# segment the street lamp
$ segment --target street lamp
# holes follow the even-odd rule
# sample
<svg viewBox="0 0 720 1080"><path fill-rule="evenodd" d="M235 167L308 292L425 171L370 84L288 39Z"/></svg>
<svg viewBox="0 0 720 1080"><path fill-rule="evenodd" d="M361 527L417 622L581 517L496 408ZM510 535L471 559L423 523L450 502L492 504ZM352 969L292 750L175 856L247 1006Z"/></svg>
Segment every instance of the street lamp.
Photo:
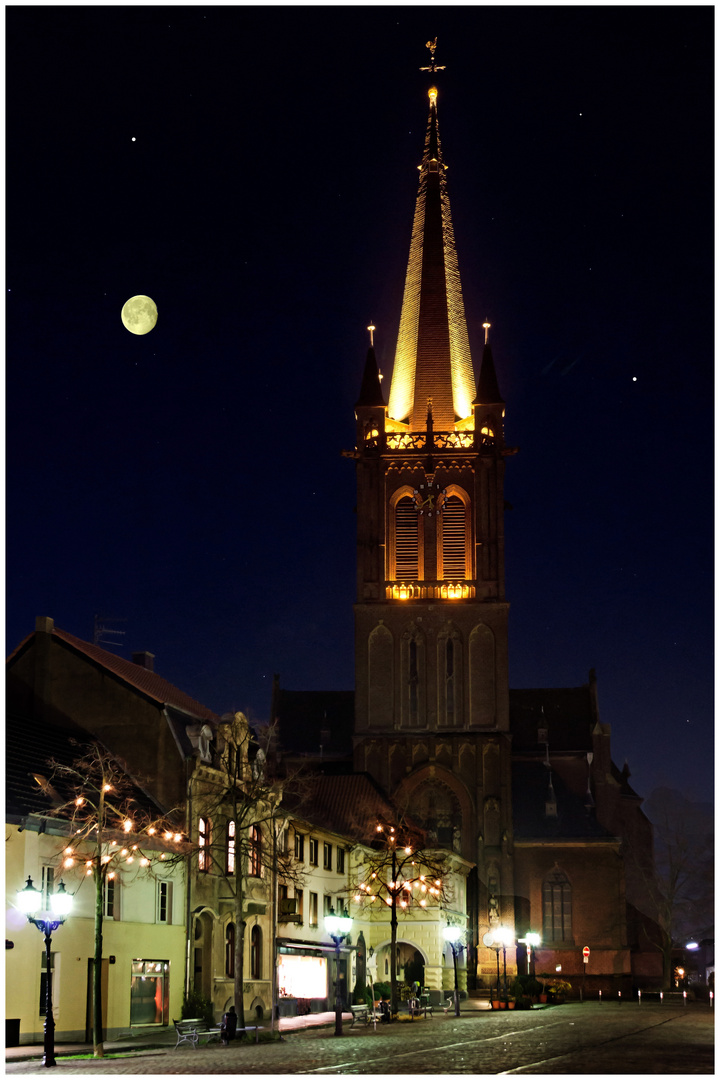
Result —
<svg viewBox="0 0 720 1080"><path fill-rule="evenodd" d="M507 1002L507 983L506 960L506 951L507 947L511 946L515 940L513 931L509 927L498 926L494 932L496 941L501 945L503 953L503 987L505 999Z"/></svg>
<svg viewBox="0 0 720 1080"><path fill-rule="evenodd" d="M335 1028L335 1036L342 1036L342 1004L340 984L340 947L343 940L350 932L353 920L346 911L342 915L328 914L324 917L325 930L332 939L335 946L336 970L336 987L335 1010L336 1017Z"/></svg>
<svg viewBox="0 0 720 1080"><path fill-rule="evenodd" d="M44 1053L42 1064L46 1067L56 1066L54 1046L55 1023L53 1014L52 991L52 957L51 950L52 932L63 924L72 907L73 897L66 892L64 883L60 881L57 892L50 897L51 910L41 911L42 893L33 886L32 880L29 876L25 888L17 892L19 907L24 911L30 923L36 926L44 936L46 953L46 1012L44 1028Z"/></svg>
<svg viewBox="0 0 720 1080"><path fill-rule="evenodd" d="M455 1016L460 1017L458 973L458 968L457 963L458 957L458 953L462 948L460 941L462 934L461 928L452 926L446 926L443 930L443 936L450 946L452 951L454 968L454 996Z"/></svg>

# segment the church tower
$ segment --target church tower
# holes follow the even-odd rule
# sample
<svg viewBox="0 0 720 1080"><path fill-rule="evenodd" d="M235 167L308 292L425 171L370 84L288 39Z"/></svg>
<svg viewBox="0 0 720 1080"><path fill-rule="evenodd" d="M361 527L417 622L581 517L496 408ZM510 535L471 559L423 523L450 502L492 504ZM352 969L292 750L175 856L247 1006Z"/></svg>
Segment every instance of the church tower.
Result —
<svg viewBox="0 0 720 1080"><path fill-rule="evenodd" d="M485 343L476 384L469 344L438 122L438 91L433 84L428 91L429 110L391 387L386 405L371 338L356 412L357 524L357 597L355 607L356 686L354 768L368 772L427 828L430 841L459 852L478 867L469 903L477 964L479 938L492 923L513 924L513 904L507 620L504 577L503 496L505 457L515 452L504 445L504 409L485 323ZM432 43L429 71L433 82L437 71Z"/></svg>

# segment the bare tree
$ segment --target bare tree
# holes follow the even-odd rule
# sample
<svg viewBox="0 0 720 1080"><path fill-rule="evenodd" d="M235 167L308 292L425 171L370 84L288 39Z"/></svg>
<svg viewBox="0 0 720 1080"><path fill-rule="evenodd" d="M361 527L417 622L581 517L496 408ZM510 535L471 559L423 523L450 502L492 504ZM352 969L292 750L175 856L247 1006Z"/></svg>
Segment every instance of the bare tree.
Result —
<svg viewBox="0 0 720 1080"><path fill-rule="evenodd" d="M288 776L279 769L273 751L275 732L272 726L253 731L244 713L238 712L232 716L224 717L217 730L218 753L215 767L199 769L194 791L194 813L211 821L225 821L225 829L215 829L211 836L201 837L192 850L200 869L211 869L223 878L233 898L233 916L235 928L234 982L233 993L239 1028L245 1028L244 997L246 894L248 880L270 876L274 908L277 879L302 882L294 861L279 840L285 829L288 815L282 804L283 794L291 790L297 792L300 784L298 776Z"/></svg>
<svg viewBox="0 0 720 1080"><path fill-rule="evenodd" d="M92 1024L94 1057L104 1057L102 1025L102 967L104 899L107 883L118 877L138 870L152 874L154 863L173 864L183 858L184 838L168 815L160 814L152 801L129 776L122 764L98 743L82 745L70 739L79 749L79 756L69 763L50 760L51 776L40 785L55 805L44 816L66 820L69 839L59 860L65 869L84 865L86 876L92 877L94 885L94 944Z"/></svg>
<svg viewBox="0 0 720 1080"><path fill-rule="evenodd" d="M391 984L391 1014L397 1014L397 984L396 963L398 914L405 915L418 908L448 904L452 900L451 891L446 879L450 869L447 857L443 852L425 848L423 833L406 819L399 817L392 822L386 820L377 822L357 868L351 887L355 902L378 912L378 919L386 906L390 911L391 945L390 980Z"/></svg>
<svg viewBox="0 0 720 1080"><path fill-rule="evenodd" d="M669 990L673 981L673 948L683 944L701 928L711 926L714 918L712 817L704 812L701 804L694 804L670 789L659 789L646 800L645 810L653 822L655 839L654 863L647 863L644 868L645 879L654 901L658 924L660 928L659 943L663 959L663 986Z"/></svg>

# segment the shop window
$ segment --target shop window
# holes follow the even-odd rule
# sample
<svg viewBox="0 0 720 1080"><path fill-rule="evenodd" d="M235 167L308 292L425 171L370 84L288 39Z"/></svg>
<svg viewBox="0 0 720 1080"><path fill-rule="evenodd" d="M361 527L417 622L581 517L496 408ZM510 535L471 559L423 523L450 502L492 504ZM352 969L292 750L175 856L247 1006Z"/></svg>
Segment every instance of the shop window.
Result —
<svg viewBox="0 0 720 1080"><path fill-rule="evenodd" d="M138 959L132 961L130 1025L168 1025L169 988L169 962L165 960L152 960Z"/></svg>

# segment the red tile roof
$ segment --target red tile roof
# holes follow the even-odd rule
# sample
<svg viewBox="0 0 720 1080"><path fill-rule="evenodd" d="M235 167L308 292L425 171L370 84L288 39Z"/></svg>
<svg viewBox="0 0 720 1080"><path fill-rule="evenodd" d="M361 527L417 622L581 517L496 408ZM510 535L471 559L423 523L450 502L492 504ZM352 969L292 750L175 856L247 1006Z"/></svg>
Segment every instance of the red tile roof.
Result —
<svg viewBox="0 0 720 1080"><path fill-rule="evenodd" d="M105 650L98 646L84 641L65 631L55 627L51 631L53 638L63 643L114 675L152 699L163 705L171 705L196 718L217 723L219 719L218 715L154 672ZM8 664L30 644L37 634L33 632L8 656Z"/></svg>

